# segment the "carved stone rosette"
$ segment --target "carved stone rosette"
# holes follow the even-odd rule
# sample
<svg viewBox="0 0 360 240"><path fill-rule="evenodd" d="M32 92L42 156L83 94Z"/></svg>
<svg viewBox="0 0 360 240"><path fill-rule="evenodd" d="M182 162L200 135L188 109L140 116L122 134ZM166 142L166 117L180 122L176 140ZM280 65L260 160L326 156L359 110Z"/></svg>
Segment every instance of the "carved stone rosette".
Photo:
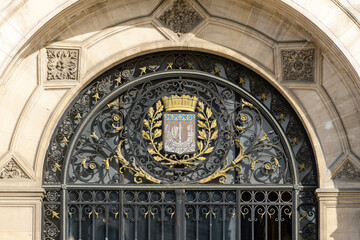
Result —
<svg viewBox="0 0 360 240"><path fill-rule="evenodd" d="M160 21L167 27L177 34L182 34L190 32L190 31L204 19L186 0L176 0L171 7L162 14L158 19Z"/></svg>
<svg viewBox="0 0 360 240"><path fill-rule="evenodd" d="M306 50L281 50L282 69L283 79L285 81L309 81L314 82L314 63L315 49L308 49Z"/></svg>
<svg viewBox="0 0 360 240"><path fill-rule="evenodd" d="M29 177L19 166L14 160L10 160L0 171L0 179L29 179Z"/></svg>
<svg viewBox="0 0 360 240"><path fill-rule="evenodd" d="M79 51L75 49L52 49L48 48L50 49L46 49L47 59L47 81L60 80L78 80L78 69Z"/></svg>

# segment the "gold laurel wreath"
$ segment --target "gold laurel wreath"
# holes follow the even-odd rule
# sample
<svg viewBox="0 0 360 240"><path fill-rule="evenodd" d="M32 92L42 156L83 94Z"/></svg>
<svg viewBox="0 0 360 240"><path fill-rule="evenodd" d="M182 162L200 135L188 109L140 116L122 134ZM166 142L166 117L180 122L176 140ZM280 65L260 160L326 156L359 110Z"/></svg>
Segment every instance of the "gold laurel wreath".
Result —
<svg viewBox="0 0 360 240"><path fill-rule="evenodd" d="M198 120L197 119L198 133L198 137L197 144L199 152L192 155L186 155L179 160L175 154L170 155L166 153L162 154L163 146L163 141L157 142L155 141L162 136L162 119L162 112L164 111L164 107L160 99L156 104L156 109L150 106L148 113L148 119L144 119L143 124L146 129L142 131L142 135L145 140L149 141L150 148L148 148L148 151L152 156L155 161L160 162L164 165L171 165L169 166L179 165L194 166L200 163L197 161L202 161L206 159L206 156L212 152L214 148L211 143L218 138L218 130L215 130L217 123L216 119L211 120L212 118L212 110L207 107L205 111L204 103L198 101L198 107L196 107Z"/></svg>

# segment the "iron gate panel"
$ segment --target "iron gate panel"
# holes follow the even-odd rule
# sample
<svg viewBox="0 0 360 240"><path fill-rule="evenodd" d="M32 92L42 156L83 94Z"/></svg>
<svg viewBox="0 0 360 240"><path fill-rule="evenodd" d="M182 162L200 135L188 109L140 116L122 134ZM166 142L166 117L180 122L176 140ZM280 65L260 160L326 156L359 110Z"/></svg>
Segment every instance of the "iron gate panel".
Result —
<svg viewBox="0 0 360 240"><path fill-rule="evenodd" d="M44 167L44 187L47 191L44 201L43 239L307 239L317 239L317 207L313 192L317 185L316 166L310 142L296 114L282 96L262 78L239 64L219 57L203 53L184 51L173 51L146 55L123 63L104 73L87 86L74 100L60 121L49 146Z"/></svg>

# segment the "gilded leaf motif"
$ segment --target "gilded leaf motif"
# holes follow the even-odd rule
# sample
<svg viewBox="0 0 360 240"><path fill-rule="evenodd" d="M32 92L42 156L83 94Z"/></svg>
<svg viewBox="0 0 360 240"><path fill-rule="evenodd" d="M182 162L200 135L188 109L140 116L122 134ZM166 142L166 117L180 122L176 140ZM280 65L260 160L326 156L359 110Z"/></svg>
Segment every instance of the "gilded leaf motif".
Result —
<svg viewBox="0 0 360 240"><path fill-rule="evenodd" d="M162 121L157 121L154 126L154 128L157 128L162 126Z"/></svg>
<svg viewBox="0 0 360 240"><path fill-rule="evenodd" d="M206 134L204 130L205 129L200 130L202 131L198 130L199 135L198 138L202 139L206 139Z"/></svg>
<svg viewBox="0 0 360 240"><path fill-rule="evenodd" d="M155 150L151 148L150 149L149 147L148 152L152 155L156 154Z"/></svg>
<svg viewBox="0 0 360 240"><path fill-rule="evenodd" d="M158 151L161 151L163 147L163 142L161 141L158 145L157 147Z"/></svg>
<svg viewBox="0 0 360 240"><path fill-rule="evenodd" d="M155 161L160 161L164 158L157 156L155 156L153 157Z"/></svg>
<svg viewBox="0 0 360 240"><path fill-rule="evenodd" d="M209 148L203 153L207 154L212 152L214 148L215 147L211 147Z"/></svg>
<svg viewBox="0 0 360 240"><path fill-rule="evenodd" d="M148 113L149 117L152 118L153 118L154 113L154 109L151 107L150 106Z"/></svg>
<svg viewBox="0 0 360 240"><path fill-rule="evenodd" d="M216 127L217 125L217 120L216 119L212 121L211 125L211 129Z"/></svg>
<svg viewBox="0 0 360 240"><path fill-rule="evenodd" d="M161 136L162 134L162 130L160 129L156 129L154 133L154 139L155 139Z"/></svg>
<svg viewBox="0 0 360 240"><path fill-rule="evenodd" d="M198 121L198 127L203 128L207 127L206 126L204 122L199 120Z"/></svg>
<svg viewBox="0 0 360 240"><path fill-rule="evenodd" d="M196 159L201 160L205 160L207 158L203 157L199 157Z"/></svg>
<svg viewBox="0 0 360 240"><path fill-rule="evenodd" d="M203 148L203 145L202 141L198 141L197 143L199 151L201 152Z"/></svg>
<svg viewBox="0 0 360 240"><path fill-rule="evenodd" d="M218 136L218 130L216 130L212 135L210 139L211 140L215 140Z"/></svg>
<svg viewBox="0 0 360 240"><path fill-rule="evenodd" d="M147 126L148 130L150 128L149 121L146 119L144 119L143 123L146 128Z"/></svg>
<svg viewBox="0 0 360 240"><path fill-rule="evenodd" d="M143 138L147 140L151 140L150 139L149 133L143 130L142 133Z"/></svg>
<svg viewBox="0 0 360 240"><path fill-rule="evenodd" d="M199 113L197 113L197 116L202 120L206 120L205 116L203 114Z"/></svg>
<svg viewBox="0 0 360 240"><path fill-rule="evenodd" d="M155 117L154 120L158 120L162 117L162 113L158 113L158 115L157 113Z"/></svg>
<svg viewBox="0 0 360 240"><path fill-rule="evenodd" d="M160 100L156 103L156 108L157 112L161 112L163 107L163 106Z"/></svg>
<svg viewBox="0 0 360 240"><path fill-rule="evenodd" d="M208 119L212 116L212 112L210 108L207 108L206 110L206 114L208 118Z"/></svg>
<svg viewBox="0 0 360 240"><path fill-rule="evenodd" d="M200 109L203 113L204 109L204 103L203 102L199 102L198 104L200 108Z"/></svg>

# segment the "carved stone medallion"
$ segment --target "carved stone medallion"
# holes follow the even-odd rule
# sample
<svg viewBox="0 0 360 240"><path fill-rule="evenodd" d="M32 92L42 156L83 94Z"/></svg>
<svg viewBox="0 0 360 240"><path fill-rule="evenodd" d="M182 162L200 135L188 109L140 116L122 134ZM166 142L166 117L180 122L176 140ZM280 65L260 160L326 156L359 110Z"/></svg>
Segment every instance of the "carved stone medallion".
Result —
<svg viewBox="0 0 360 240"><path fill-rule="evenodd" d="M46 49L47 57L47 81L58 80L78 80L78 67L79 51L75 49L52 49L48 48L50 49Z"/></svg>
<svg viewBox="0 0 360 240"><path fill-rule="evenodd" d="M307 50L281 50L282 65L283 79L285 81L309 81L314 82L314 63L315 49L309 49Z"/></svg>
<svg viewBox="0 0 360 240"><path fill-rule="evenodd" d="M176 0L171 7L167 10L158 18L163 24L174 32L178 34L188 33L197 25L204 19L186 0Z"/></svg>

